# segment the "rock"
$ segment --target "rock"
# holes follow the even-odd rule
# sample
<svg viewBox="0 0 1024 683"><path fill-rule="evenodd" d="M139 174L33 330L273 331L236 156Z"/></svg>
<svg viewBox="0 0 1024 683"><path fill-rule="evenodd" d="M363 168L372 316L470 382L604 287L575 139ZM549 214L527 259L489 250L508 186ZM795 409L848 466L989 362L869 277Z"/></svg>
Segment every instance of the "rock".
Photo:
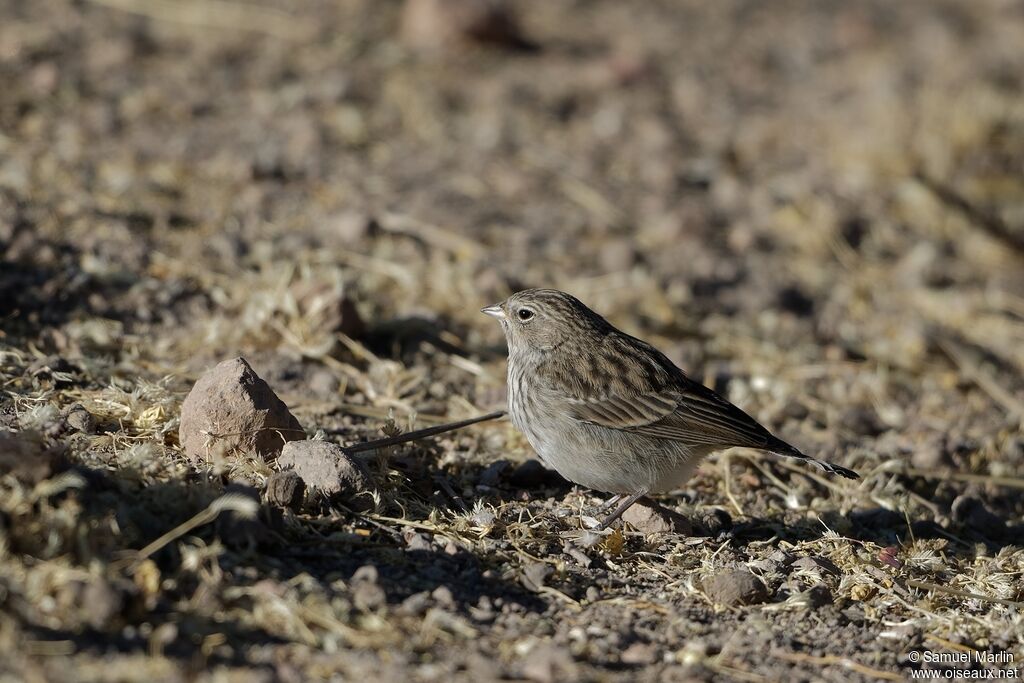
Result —
<svg viewBox="0 0 1024 683"><path fill-rule="evenodd" d="M79 432L86 434L91 434L95 432L96 426L96 421L94 416L90 413L79 403L75 403L68 407L64 411L64 418L67 425L71 428Z"/></svg>
<svg viewBox="0 0 1024 683"><path fill-rule="evenodd" d="M504 0L406 0L402 13L400 31L403 43L412 49L423 52L432 52L447 49L471 42L491 44L517 49L531 49L536 47L524 37L516 17Z"/></svg>
<svg viewBox="0 0 1024 683"><path fill-rule="evenodd" d="M286 470L273 473L268 479L265 494L265 498L268 503L275 506L289 508L296 511L300 509L303 503L306 486L300 475L293 470Z"/></svg>
<svg viewBox="0 0 1024 683"><path fill-rule="evenodd" d="M673 511L658 505L649 506L641 502L637 502L627 510L622 516L623 521L629 524L638 531L645 534L666 533L677 533L687 535L692 533L692 525L685 517Z"/></svg>
<svg viewBox="0 0 1024 683"><path fill-rule="evenodd" d="M310 490L328 497L350 498L369 489L371 485L371 479L363 464L350 456L337 444L323 441L304 440L287 442L277 462L284 469L292 469L299 475Z"/></svg>
<svg viewBox="0 0 1024 683"><path fill-rule="evenodd" d="M252 453L271 461L280 454L283 443L306 438L302 427L268 385L256 374L245 360L241 357L222 362L202 375L193 387L182 406L179 434L180 442L187 456L195 463L207 462L213 449L232 455Z"/></svg>
<svg viewBox="0 0 1024 683"><path fill-rule="evenodd" d="M765 602L769 596L768 590L760 579L748 571L744 570L725 570L703 580L702 585L705 592L711 600L717 604L728 606L749 605Z"/></svg>
<svg viewBox="0 0 1024 683"><path fill-rule="evenodd" d="M569 483L555 471L545 467L537 460L529 460L516 467L508 477L509 483L518 488L537 488L563 486Z"/></svg>

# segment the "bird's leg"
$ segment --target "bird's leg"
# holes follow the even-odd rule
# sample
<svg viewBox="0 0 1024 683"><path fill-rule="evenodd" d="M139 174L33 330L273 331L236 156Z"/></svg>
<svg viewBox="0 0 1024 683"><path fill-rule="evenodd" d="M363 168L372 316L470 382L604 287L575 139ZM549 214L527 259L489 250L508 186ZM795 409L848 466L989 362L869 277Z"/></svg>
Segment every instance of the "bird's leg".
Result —
<svg viewBox="0 0 1024 683"><path fill-rule="evenodd" d="M610 498L599 506L599 509L603 511L611 508L621 500L624 494L615 494Z"/></svg>
<svg viewBox="0 0 1024 683"><path fill-rule="evenodd" d="M647 491L642 490L625 498L612 513L603 520L599 525L596 530L601 531L607 528L624 513L636 502L647 494Z"/></svg>

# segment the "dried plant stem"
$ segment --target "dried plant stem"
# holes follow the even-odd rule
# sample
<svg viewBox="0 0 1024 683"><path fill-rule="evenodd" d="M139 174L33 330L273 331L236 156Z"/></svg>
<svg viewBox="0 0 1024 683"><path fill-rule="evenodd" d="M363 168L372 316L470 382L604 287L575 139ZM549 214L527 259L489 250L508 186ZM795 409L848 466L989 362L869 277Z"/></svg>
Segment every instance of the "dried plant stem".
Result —
<svg viewBox="0 0 1024 683"><path fill-rule="evenodd" d="M222 512L226 510L232 510L246 517L251 517L255 515L258 504L254 501L240 494L230 493L220 497L215 500L203 510L173 529L167 532L137 552L133 558L133 562L138 562L148 557L171 542L198 527L213 521Z"/></svg>
<svg viewBox="0 0 1024 683"><path fill-rule="evenodd" d="M507 413L503 409L464 420L421 429L399 435L342 447L346 453L351 454L378 449L401 444L457 430L475 424L501 418Z"/></svg>

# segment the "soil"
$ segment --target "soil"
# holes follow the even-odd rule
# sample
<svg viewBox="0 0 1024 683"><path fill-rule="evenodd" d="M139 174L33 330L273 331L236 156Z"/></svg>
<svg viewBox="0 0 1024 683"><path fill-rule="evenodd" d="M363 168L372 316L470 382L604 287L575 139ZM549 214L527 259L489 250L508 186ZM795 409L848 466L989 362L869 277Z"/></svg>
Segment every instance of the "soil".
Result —
<svg viewBox="0 0 1024 683"><path fill-rule="evenodd" d="M917 653L977 651L1024 661L1024 266L1024 10L1012 0L792 1L504 3L499 17L456 0L396 1L5 0L0 11L0 679L37 681L574 680L900 680L927 666ZM583 531L607 496L575 487L532 462L531 448L506 420L423 441L359 454L374 486L349 501L281 480L268 500L274 458L213 454L205 464L187 459L177 437L182 401L204 369L243 355L312 436L347 444L489 412L504 403L504 345L499 328L478 309L528 285L567 289L624 330L643 338L803 450L859 471L860 482L836 481L796 463L741 449L713 455L684 489L656 500L674 513L637 514L606 537Z"/></svg>

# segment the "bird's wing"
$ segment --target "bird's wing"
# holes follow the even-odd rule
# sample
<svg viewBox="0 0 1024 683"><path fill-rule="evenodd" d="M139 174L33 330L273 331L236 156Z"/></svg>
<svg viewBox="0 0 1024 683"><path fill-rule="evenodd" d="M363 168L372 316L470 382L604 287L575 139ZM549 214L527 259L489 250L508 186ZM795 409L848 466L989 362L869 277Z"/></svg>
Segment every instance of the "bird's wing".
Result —
<svg viewBox="0 0 1024 683"><path fill-rule="evenodd" d="M632 395L612 395L570 402L570 411L574 418L588 423L654 437L694 444L722 447L736 446L763 447L768 443L769 433L749 415L705 387L694 383L689 386Z"/></svg>
<svg viewBox="0 0 1024 683"><path fill-rule="evenodd" d="M596 373L610 375L615 379L599 385L572 383L574 390L566 392L569 382L560 383L571 416L578 420L606 427L660 438L723 448L733 446L764 447L771 439L769 432L750 416L708 388L690 379L662 354L648 344L623 335L609 340L616 345L590 362L590 367L600 369L610 355L618 361L614 372ZM642 355L628 352L638 347L643 351Z"/></svg>

